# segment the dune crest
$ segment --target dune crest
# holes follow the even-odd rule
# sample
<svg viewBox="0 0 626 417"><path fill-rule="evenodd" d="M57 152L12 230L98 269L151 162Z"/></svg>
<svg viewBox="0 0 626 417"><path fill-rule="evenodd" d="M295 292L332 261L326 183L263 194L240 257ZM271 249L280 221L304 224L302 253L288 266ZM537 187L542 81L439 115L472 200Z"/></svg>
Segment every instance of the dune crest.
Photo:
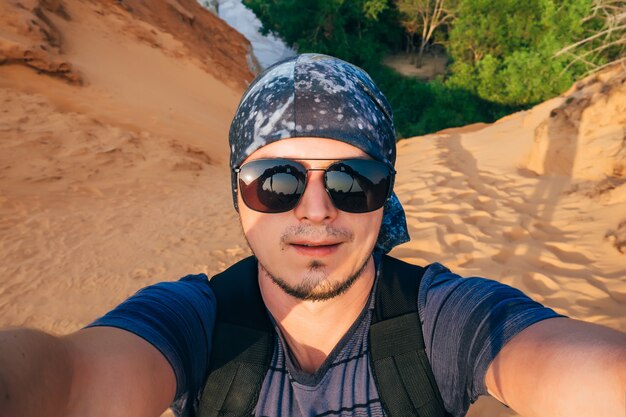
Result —
<svg viewBox="0 0 626 417"><path fill-rule="evenodd" d="M203 69L223 81L244 87L251 81L253 74L259 70L248 43L242 35L221 21L217 16L209 13L194 0L153 0L149 5L140 0L100 0L91 2L58 0L7 0L0 4L0 64L23 64L46 74L60 77L72 83L81 84L84 78L74 67L64 45L64 35L55 22L60 18L66 21L81 21L87 8L98 16L116 17L118 21L126 22L122 30L153 47L162 49L174 57L188 56L200 63ZM77 5L83 6L81 11L75 10ZM159 31L167 33L164 37Z"/></svg>
<svg viewBox="0 0 626 417"><path fill-rule="evenodd" d="M626 122L626 90L624 86L626 74L620 67L616 67L578 83L574 91L569 92L565 101L551 111L550 117L537 127L535 142L526 167L539 174L552 174L569 176L574 180L584 180L597 181L609 178L617 181L626 179L626 146L623 139Z"/></svg>
<svg viewBox="0 0 626 417"><path fill-rule="evenodd" d="M12 0L0 3L0 45L18 45L21 52L39 48L51 69L55 62L65 62L72 72L51 73L32 61L4 60L0 63L0 251L3 261L0 265L0 326L27 324L60 334L76 330L143 286L160 280L174 279L191 272L215 273L246 252L231 201L229 174L225 164L228 156L227 135L230 119L247 82L253 78L245 57L250 44L229 26L191 1L90 1L68 0L58 1ZM190 44L182 39L204 31ZM81 82L75 82L66 75L75 74Z"/></svg>
<svg viewBox="0 0 626 417"><path fill-rule="evenodd" d="M23 64L49 75L61 77L72 83L82 84L82 78L69 61L62 57L62 36L55 24L48 18L47 14L53 14L68 21L72 17L67 13L62 0L33 0L29 1L7 0L0 3L0 49L0 65L16 63Z"/></svg>

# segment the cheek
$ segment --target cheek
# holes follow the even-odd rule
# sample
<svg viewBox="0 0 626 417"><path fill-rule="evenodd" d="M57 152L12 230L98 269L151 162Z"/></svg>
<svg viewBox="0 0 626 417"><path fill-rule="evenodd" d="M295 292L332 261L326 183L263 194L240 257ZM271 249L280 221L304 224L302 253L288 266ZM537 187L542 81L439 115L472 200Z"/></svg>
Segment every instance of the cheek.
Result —
<svg viewBox="0 0 626 417"><path fill-rule="evenodd" d="M381 209L374 212L365 214L355 214L352 224L353 224L353 230L358 237L355 236L357 242L366 242L373 245L377 239L382 221L383 209Z"/></svg>
<svg viewBox="0 0 626 417"><path fill-rule="evenodd" d="M239 214L243 232L246 238L254 251L263 250L272 246L275 247L279 244L280 236L283 229L284 221L280 220L281 215L259 213L248 208L240 206Z"/></svg>
<svg viewBox="0 0 626 417"><path fill-rule="evenodd" d="M248 208L242 200L240 195L238 195L238 209L240 221L244 233L246 238L250 239L250 234L254 232L255 225L261 222L260 216L263 214L252 210Z"/></svg>

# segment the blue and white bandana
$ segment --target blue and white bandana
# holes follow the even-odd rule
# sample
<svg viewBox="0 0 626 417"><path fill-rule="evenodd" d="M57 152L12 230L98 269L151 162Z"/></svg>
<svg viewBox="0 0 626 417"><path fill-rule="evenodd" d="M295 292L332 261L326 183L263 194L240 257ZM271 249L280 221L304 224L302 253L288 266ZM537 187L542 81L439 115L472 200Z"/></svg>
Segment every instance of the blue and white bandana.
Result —
<svg viewBox="0 0 626 417"><path fill-rule="evenodd" d="M301 54L276 63L257 76L244 93L231 124L229 135L231 169L239 167L248 156L263 146L282 139L298 137L318 137L339 140L361 149L374 159L394 166L396 157L396 138L391 106L366 72L352 64L330 56L319 54ZM375 249L386 254L395 246L408 241L409 237L403 208L394 192L385 205L382 224ZM237 210L237 175L231 170L233 201Z"/></svg>

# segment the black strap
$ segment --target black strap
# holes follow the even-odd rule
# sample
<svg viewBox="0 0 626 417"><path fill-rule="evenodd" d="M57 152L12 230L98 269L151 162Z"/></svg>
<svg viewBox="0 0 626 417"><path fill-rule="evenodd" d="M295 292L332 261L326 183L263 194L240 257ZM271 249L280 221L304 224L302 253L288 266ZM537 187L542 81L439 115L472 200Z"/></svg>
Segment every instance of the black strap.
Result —
<svg viewBox="0 0 626 417"><path fill-rule="evenodd" d="M444 417L447 415L426 353L417 306L419 283L425 269L384 255L382 263L382 278L379 282L376 293L374 315L369 331L370 359L377 387L385 412L390 416Z"/></svg>
<svg viewBox="0 0 626 417"><path fill-rule="evenodd" d="M274 347L274 332L260 293L258 282L257 260L252 256L239 262L210 280L218 301L216 321L213 337L209 374L199 404L199 417L239 417L251 415L257 402L264 377L269 367Z"/></svg>

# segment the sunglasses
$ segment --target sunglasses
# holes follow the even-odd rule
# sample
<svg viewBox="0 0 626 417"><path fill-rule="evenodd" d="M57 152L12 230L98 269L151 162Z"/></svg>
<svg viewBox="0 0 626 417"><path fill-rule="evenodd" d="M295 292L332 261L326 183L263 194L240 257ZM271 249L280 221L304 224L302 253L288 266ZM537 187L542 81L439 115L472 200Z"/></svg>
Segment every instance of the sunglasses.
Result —
<svg viewBox="0 0 626 417"><path fill-rule="evenodd" d="M336 209L352 213L365 213L377 210L385 204L392 192L395 170L386 164L378 161L366 159L343 159L339 160L317 159L304 159L294 160L282 159L259 159L248 162L234 169L238 177L238 188L243 201L250 209L265 213L278 213L290 211L297 206L305 190L309 171L323 171L325 188ZM297 161L312 161L335 161L325 168L307 168Z"/></svg>

